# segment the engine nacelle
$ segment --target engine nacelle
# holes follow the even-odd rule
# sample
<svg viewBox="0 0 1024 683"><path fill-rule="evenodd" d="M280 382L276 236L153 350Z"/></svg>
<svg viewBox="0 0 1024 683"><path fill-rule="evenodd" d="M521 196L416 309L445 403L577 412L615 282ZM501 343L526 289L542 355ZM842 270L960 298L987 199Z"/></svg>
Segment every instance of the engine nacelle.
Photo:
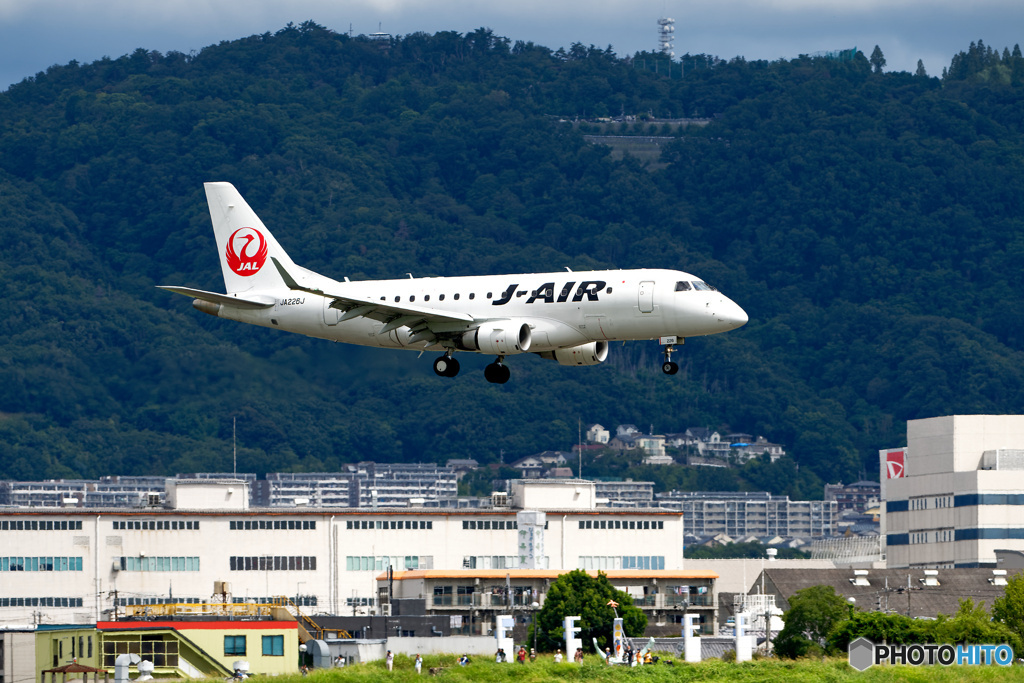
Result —
<svg viewBox="0 0 1024 683"><path fill-rule="evenodd" d="M532 334L530 326L525 323L505 320L485 323L479 327L465 332L458 340L460 349L474 351L497 355L507 355L528 352L532 341Z"/></svg>
<svg viewBox="0 0 1024 683"><path fill-rule="evenodd" d="M544 358L554 360L563 366L585 366L594 365L604 362L608 355L608 343L604 341L597 341L581 345L553 350L537 354Z"/></svg>

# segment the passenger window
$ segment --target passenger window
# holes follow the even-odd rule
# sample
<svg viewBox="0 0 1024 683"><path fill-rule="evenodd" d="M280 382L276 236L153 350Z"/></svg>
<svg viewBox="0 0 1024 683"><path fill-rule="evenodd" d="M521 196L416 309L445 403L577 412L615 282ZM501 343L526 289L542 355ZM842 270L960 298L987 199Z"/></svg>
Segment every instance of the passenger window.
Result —
<svg viewBox="0 0 1024 683"><path fill-rule="evenodd" d="M445 299L445 295L444 294L440 294L439 296L439 300L442 301Z"/></svg>
<svg viewBox="0 0 1024 683"><path fill-rule="evenodd" d="M460 296L460 294L456 293L453 298L456 300L459 300Z"/></svg>
<svg viewBox="0 0 1024 683"><path fill-rule="evenodd" d="M606 291L607 294L611 294L613 290L612 291L612 287L608 287Z"/></svg>
<svg viewBox="0 0 1024 683"><path fill-rule="evenodd" d="M415 302L415 295L411 295L409 299L410 302Z"/></svg>
<svg viewBox="0 0 1024 683"><path fill-rule="evenodd" d="M679 292L682 291L688 291L692 288L689 283L685 281L678 281L675 286L675 291Z"/></svg>
<svg viewBox="0 0 1024 683"><path fill-rule="evenodd" d="M475 293L470 293L468 298L472 300L475 299Z"/></svg>
<svg viewBox="0 0 1024 683"><path fill-rule="evenodd" d="M400 302L401 298L400 296L396 296L394 300L395 300L396 304L398 302Z"/></svg>
<svg viewBox="0 0 1024 683"><path fill-rule="evenodd" d="M489 291L486 295L487 300L492 298L492 293L490 292Z"/></svg>
<svg viewBox="0 0 1024 683"><path fill-rule="evenodd" d="M430 295L424 295L424 301L429 302L430 298Z"/></svg>

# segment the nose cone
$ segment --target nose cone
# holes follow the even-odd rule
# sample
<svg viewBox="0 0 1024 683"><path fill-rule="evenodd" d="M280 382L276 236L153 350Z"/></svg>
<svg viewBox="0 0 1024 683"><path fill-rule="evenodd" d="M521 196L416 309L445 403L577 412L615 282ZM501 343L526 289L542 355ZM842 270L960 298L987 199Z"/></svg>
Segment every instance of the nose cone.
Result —
<svg viewBox="0 0 1024 683"><path fill-rule="evenodd" d="M749 319L745 311L738 305L728 298L724 298L724 300L715 312L716 319L728 330L736 329L746 324Z"/></svg>

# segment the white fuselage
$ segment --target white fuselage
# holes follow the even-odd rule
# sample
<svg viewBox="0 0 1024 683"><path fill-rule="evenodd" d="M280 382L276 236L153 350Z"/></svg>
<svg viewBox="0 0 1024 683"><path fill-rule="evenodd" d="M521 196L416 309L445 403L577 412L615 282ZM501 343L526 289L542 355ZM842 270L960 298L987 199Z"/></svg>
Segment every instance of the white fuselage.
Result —
<svg viewBox="0 0 1024 683"><path fill-rule="evenodd" d="M305 271L316 280L316 286L333 294L470 315L477 320L510 320L526 322L533 332L529 352L541 352L592 342L702 336L729 331L747 323L747 315L736 303L690 274L674 270L644 269L459 277L419 278L357 282L340 282ZM415 350L444 349L438 342L409 342L410 328L402 327L381 333L385 323L361 316L338 322L345 313L330 306L333 297L282 288L278 291L261 291L277 300L273 307L262 309L221 308L220 317L350 344ZM678 283L688 283L685 291L677 291Z"/></svg>

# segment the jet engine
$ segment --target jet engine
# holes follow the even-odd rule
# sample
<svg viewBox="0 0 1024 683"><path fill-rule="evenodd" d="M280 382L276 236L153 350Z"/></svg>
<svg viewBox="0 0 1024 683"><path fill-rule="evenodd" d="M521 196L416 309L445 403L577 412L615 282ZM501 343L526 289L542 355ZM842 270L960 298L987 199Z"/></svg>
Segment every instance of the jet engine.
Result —
<svg viewBox="0 0 1024 683"><path fill-rule="evenodd" d="M497 355L507 355L528 352L532 341L532 334L530 326L525 323L505 320L489 322L463 333L458 339L459 347L464 350L475 351Z"/></svg>
<svg viewBox="0 0 1024 683"><path fill-rule="evenodd" d="M594 365L604 362L608 355L608 343L604 341L597 341L581 345L557 349L553 351L542 352L537 354L543 358L554 360L565 366L585 366Z"/></svg>

